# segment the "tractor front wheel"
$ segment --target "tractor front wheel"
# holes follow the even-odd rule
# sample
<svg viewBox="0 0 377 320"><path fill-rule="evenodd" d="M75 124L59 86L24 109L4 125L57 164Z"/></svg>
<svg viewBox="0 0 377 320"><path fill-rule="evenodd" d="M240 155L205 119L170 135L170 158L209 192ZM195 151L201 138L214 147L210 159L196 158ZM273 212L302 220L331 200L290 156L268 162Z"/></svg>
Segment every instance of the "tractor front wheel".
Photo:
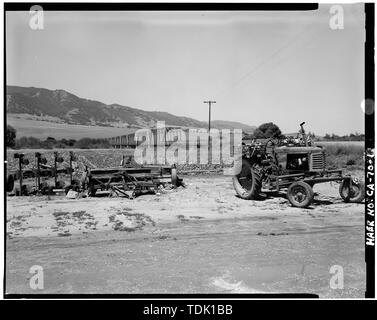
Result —
<svg viewBox="0 0 377 320"><path fill-rule="evenodd" d="M364 199L365 195L365 185L363 181L358 180L354 179L349 179L351 180L343 180L340 185L339 190L340 195L345 202L359 203L360 202Z"/></svg>
<svg viewBox="0 0 377 320"><path fill-rule="evenodd" d="M312 202L314 197L314 193L312 187L308 184L304 182L300 181L291 184L288 189L287 193L287 197L292 206L301 208L308 207Z"/></svg>

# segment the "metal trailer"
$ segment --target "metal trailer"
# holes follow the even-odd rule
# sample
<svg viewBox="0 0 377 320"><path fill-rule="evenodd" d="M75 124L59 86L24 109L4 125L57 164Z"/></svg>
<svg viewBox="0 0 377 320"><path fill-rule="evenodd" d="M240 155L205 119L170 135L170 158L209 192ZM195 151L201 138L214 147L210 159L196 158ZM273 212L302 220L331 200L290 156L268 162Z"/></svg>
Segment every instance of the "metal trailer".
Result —
<svg viewBox="0 0 377 320"><path fill-rule="evenodd" d="M165 166L145 166L147 167L133 168L111 168L87 169L81 181L81 189L86 190L89 196L95 196L98 190L105 191L110 191L110 195L124 196L128 198L133 198L146 193L153 193L157 191L159 187L169 185L173 187L183 186L183 181L177 175L177 171L175 167Z"/></svg>

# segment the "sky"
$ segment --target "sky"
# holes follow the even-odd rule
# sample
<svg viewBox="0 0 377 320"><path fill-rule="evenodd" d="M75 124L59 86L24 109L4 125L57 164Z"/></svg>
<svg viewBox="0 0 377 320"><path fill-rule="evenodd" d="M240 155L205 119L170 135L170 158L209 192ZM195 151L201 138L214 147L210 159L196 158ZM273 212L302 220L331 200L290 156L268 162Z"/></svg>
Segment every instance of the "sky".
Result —
<svg viewBox="0 0 377 320"><path fill-rule="evenodd" d="M80 97L99 101L109 104L115 103L151 111L163 111L208 122L208 106L203 100L217 100L212 109L212 120L238 121L250 125L259 125L266 122L275 122L285 133L298 131L300 122L306 121L306 129L319 135L327 133L346 134L353 132L364 132L364 120L361 105L364 95L364 13L362 4L342 5L344 12L344 29L331 30L329 23L331 16L330 5L320 5L319 10L299 12L235 11L137 12L115 11L93 12L44 12L44 30L34 30L29 27L30 12L6 12L6 54L7 84L52 89L63 89Z"/></svg>

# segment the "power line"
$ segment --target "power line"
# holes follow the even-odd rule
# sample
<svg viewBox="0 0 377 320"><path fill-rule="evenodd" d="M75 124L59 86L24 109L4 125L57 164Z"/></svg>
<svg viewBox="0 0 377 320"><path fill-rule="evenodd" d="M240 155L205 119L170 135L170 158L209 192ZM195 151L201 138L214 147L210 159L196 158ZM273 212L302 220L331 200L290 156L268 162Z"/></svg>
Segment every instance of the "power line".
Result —
<svg viewBox="0 0 377 320"><path fill-rule="evenodd" d="M295 43L301 35L308 31L304 30L296 35L295 37L287 42L270 55L267 59L258 64L228 87L220 91L216 94L216 96L220 96L226 93L231 89L237 86L238 85L252 74L254 74L261 67L266 64L285 49L289 47ZM320 32L318 32L314 35L316 35Z"/></svg>

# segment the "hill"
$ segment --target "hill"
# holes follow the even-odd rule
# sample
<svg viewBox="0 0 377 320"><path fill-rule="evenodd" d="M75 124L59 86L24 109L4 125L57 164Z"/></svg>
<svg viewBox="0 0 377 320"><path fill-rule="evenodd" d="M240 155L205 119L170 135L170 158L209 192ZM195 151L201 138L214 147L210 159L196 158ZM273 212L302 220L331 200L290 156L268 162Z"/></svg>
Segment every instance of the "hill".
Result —
<svg viewBox="0 0 377 320"><path fill-rule="evenodd" d="M244 124L239 122L229 121L218 120L215 120L211 121L211 126L215 128L224 129L241 129L245 132L250 133L254 132L256 128L256 126L252 126Z"/></svg>
<svg viewBox="0 0 377 320"><path fill-rule="evenodd" d="M146 111L132 107L115 104L108 105L98 101L81 98L64 90L50 90L41 88L13 86L7 86L7 101L6 105L7 115L10 124L15 123L17 128L26 131L22 126L24 122L27 130L29 121L33 121L34 126L38 127L34 122L44 120L42 127L47 128L49 123L53 123L52 127L60 127L56 124L68 125L134 129L154 126L157 121L165 121L165 125L206 128L208 123L187 117L177 116L166 112L154 111ZM212 128L241 128L246 131L252 131L256 128L235 122L225 121L213 121Z"/></svg>

